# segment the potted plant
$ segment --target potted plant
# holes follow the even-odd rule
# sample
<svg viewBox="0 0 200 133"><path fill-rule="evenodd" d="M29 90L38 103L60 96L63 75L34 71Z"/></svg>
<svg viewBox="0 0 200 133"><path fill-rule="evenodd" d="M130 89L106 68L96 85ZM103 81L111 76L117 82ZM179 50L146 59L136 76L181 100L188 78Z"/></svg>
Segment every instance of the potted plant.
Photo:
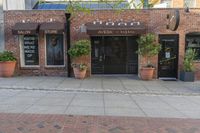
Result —
<svg viewBox="0 0 200 133"><path fill-rule="evenodd" d="M73 45L68 51L68 53L73 60L72 63L73 70L74 72L75 78L81 79L85 78L87 67L88 69L87 63L86 61L82 59L82 57L87 56L90 54L91 49L90 45L90 41L88 40L78 40L80 41L76 41Z"/></svg>
<svg viewBox="0 0 200 133"><path fill-rule="evenodd" d="M73 68L75 77L79 79L84 79L86 74L87 66L87 64L83 63L77 64L79 63L72 63L72 65L71 65Z"/></svg>
<svg viewBox="0 0 200 133"><path fill-rule="evenodd" d="M145 66L142 66L141 70L140 68L140 78L144 80L151 80L153 78L153 74L155 69L151 62L150 58L156 55L160 52L161 48L161 45L160 44L156 42L155 35L150 33L149 33L145 35L142 35L137 41L138 45L138 49L137 53L143 57L144 57L144 58L146 62Z"/></svg>
<svg viewBox="0 0 200 133"><path fill-rule="evenodd" d="M3 77L9 77L13 76L16 64L16 59L13 54L12 52L8 51L4 51L0 53L0 76Z"/></svg>
<svg viewBox="0 0 200 133"><path fill-rule="evenodd" d="M190 48L191 49L187 49L185 55L183 63L183 71L180 72L180 80L185 81L192 82L195 80L195 76L194 69L195 71L194 66L194 62L193 64L195 57L196 59L196 51Z"/></svg>

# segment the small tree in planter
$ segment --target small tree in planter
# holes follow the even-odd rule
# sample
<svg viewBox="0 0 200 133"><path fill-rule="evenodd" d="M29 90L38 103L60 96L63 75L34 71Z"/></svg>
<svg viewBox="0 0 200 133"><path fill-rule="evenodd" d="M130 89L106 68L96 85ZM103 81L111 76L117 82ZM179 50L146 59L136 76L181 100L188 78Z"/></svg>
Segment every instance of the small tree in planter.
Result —
<svg viewBox="0 0 200 133"><path fill-rule="evenodd" d="M3 51L5 52L1 52L0 55L0 76L3 77L9 77L13 76L16 64L16 59L13 54L12 52L8 51Z"/></svg>
<svg viewBox="0 0 200 133"><path fill-rule="evenodd" d="M191 49L190 49L186 50L186 51L183 64L183 71L180 72L180 80L184 81L188 81L193 82L195 80L194 71L195 71L194 64L194 59L195 59L197 55L195 50Z"/></svg>
<svg viewBox="0 0 200 133"><path fill-rule="evenodd" d="M76 41L73 45L68 51L68 53L73 60L73 62L71 66L73 67L75 78L81 79L85 78L87 68L88 68L87 64L83 61L82 62L81 57L86 56L88 56L89 55L91 50L90 45L90 41L88 40L78 40L80 41Z"/></svg>
<svg viewBox="0 0 200 133"><path fill-rule="evenodd" d="M153 77L153 73L155 69L151 62L151 58L159 53L161 49L161 45L160 44L156 42L155 35L148 33L148 34L141 36L137 41L138 45L138 49L137 53L143 57L144 57L146 61L146 65L141 68L140 71L140 75L141 79L146 80L151 80Z"/></svg>

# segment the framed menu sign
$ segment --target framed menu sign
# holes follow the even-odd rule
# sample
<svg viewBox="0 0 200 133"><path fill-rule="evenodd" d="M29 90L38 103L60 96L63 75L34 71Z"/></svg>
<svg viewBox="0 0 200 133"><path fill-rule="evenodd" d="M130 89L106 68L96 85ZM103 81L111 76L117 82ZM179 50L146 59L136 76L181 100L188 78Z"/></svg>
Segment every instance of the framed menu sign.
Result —
<svg viewBox="0 0 200 133"><path fill-rule="evenodd" d="M24 35L23 40L23 44L24 44L23 48L24 52L23 50L24 56L24 64L25 66L30 65L39 65L39 60L38 45L38 36L36 35Z"/></svg>

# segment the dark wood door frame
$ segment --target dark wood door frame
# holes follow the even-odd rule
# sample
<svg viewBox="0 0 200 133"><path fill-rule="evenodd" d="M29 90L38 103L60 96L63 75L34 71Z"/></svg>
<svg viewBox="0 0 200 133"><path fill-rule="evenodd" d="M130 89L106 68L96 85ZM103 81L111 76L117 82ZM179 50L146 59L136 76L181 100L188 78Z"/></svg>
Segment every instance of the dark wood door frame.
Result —
<svg viewBox="0 0 200 133"><path fill-rule="evenodd" d="M178 78L178 72L179 68L178 70L179 66L178 63L179 65L179 34L159 34L159 41L162 46L161 41L162 39L167 38L165 39L170 39L171 36L171 38L176 40L176 44L177 50L176 49L177 56L176 61L177 59L176 64L176 73L174 78ZM157 74L158 78L162 76L159 75L160 67L160 63L159 63L161 59L160 54L159 52L158 59L158 70Z"/></svg>
<svg viewBox="0 0 200 133"><path fill-rule="evenodd" d="M131 62L130 62L131 60L129 59L132 59L130 55L130 53L128 56L128 51L126 51L127 56L125 60L128 61L124 64L126 65L125 67L126 71L125 69L124 73L122 72L118 72L120 73L126 74L130 73L130 74L134 73L132 74L136 74L138 73L138 55L137 58L137 66ZM129 50L129 49L127 49L128 47L128 45L130 45L129 47L131 48L130 51L131 50L136 51L134 50L138 49L138 46L136 49L134 48L133 50L132 47L135 47L138 45L133 45L136 43L132 43L134 44L131 46L129 41L129 44L128 41L130 37L131 39L132 40L137 39L138 36L122 36L122 37L125 37L124 43L126 44L126 48L127 47L126 50ZM105 37L109 37L109 36L92 36L90 37L92 44L93 45L93 41L95 40L91 40L99 37L103 39L101 41L103 48L105 43ZM95 61L96 63L95 58L96 58L95 56L93 60L94 53L94 49L93 49L95 46L94 47L92 46L91 45L92 49L91 56L91 67L95 66L99 63L96 64ZM95 71L95 70L96 67L93 68L95 69L92 68L91 68L92 72L92 74L100 74L101 72L100 73ZM103 66L102 70L103 68L102 74L105 74L110 72L105 72L104 69L105 66L103 64ZM116 72L111 72L111 73L115 74L113 73L119 74ZM98 69L100 70L99 66L98 68L97 66L97 71ZM115 37L121 37L121 36L114 36ZM104 52L105 52L105 48L104 47ZM132 41L135 42L137 41ZM112 37L111 35L110 38L111 37ZM132 54L134 54L133 52ZM136 68L137 70L135 70Z"/></svg>

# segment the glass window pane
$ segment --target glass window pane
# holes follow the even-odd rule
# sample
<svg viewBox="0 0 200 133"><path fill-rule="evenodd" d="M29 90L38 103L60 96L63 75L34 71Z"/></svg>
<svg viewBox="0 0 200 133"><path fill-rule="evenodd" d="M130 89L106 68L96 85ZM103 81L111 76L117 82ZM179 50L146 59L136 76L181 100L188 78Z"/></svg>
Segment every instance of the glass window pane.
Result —
<svg viewBox="0 0 200 133"><path fill-rule="evenodd" d="M196 7L195 3L196 5L196 0L185 0L185 6L188 7L192 8Z"/></svg>
<svg viewBox="0 0 200 133"><path fill-rule="evenodd" d="M188 35L190 36L186 36L186 50L189 48L195 49L197 53L197 55L196 60L200 60L200 35Z"/></svg>
<svg viewBox="0 0 200 133"><path fill-rule="evenodd" d="M47 65L64 65L64 55L63 40L63 35L61 34L47 34L46 37L46 53Z"/></svg>
<svg viewBox="0 0 200 133"><path fill-rule="evenodd" d="M23 58L24 60L23 65L27 66L30 65L39 65L39 60L38 45L38 36L36 35L24 35L23 38Z"/></svg>

